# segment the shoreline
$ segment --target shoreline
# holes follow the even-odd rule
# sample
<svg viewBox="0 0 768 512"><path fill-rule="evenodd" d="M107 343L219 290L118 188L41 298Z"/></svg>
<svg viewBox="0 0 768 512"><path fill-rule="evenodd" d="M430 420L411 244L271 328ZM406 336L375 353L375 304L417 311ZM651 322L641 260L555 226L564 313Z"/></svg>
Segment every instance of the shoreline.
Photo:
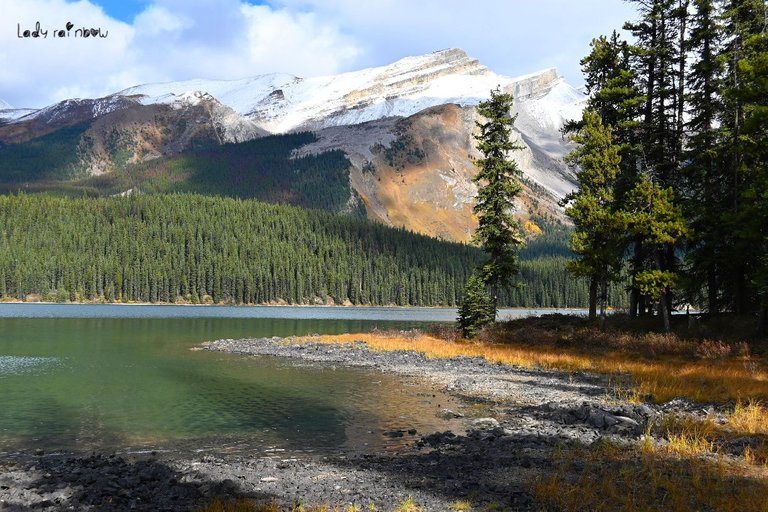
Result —
<svg viewBox="0 0 768 512"><path fill-rule="evenodd" d="M97 510L108 503L111 510L195 510L218 496L245 497L261 502L275 502L287 509L297 501L307 504L346 508L353 503L362 509L373 503L377 510L392 510L409 497L426 511L450 511L460 502L470 502L476 508L493 507L515 510L534 510L537 505L530 489L531 482L551 469L552 454L566 444L588 446L605 439L624 444L634 443L663 408L641 404L620 403L610 396L610 382L603 376L497 365L478 358L429 359L414 351L374 352L363 343L341 344L301 342L289 337L207 341L199 349L253 356L269 355L284 358L294 364L332 368L339 365L366 368L429 381L469 405L482 404L482 418L466 413L466 432L422 432L392 431L391 436L402 436L411 442L395 452L370 451L362 447L354 453L314 454L292 454L280 452L267 456L204 454L193 458L173 451L147 454L30 454L0 463L0 501L8 510L32 508L49 512L70 509ZM444 415L464 414L447 410Z"/></svg>
<svg viewBox="0 0 768 512"><path fill-rule="evenodd" d="M32 305L79 306L156 306L205 307L221 308L225 307L240 308L305 308L350 309L354 308L375 309L380 308L410 310L421 309L444 310L457 310L457 306L402 306L393 304L389 305L343 304L236 304L221 303L203 304L160 302L89 302L85 301L77 302L61 302L8 300L4 299L0 301L0 307L4 304L21 305L19 304ZM510 307L500 307L498 311L540 311L563 312L587 312L588 308L570 307L559 308L541 307L508 306Z"/></svg>

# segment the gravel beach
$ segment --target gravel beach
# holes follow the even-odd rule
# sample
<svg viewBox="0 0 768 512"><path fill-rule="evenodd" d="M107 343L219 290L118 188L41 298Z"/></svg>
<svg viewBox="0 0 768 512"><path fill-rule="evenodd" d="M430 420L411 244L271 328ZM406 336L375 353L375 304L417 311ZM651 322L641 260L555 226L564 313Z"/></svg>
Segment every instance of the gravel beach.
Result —
<svg viewBox="0 0 768 512"><path fill-rule="evenodd" d="M468 502L478 509L531 510L536 508L528 489L531 481L551 467L551 453L567 443L589 445L605 437L618 442L635 442L662 409L654 405L622 403L612 398L607 377L497 365L478 358L430 359L412 351L372 352L363 342L350 344L296 343L290 337L208 341L200 349L254 356L266 355L287 358L295 365L323 365L363 367L429 381L485 414L481 417L447 409L440 412L447 417L461 417L464 431L426 432L399 430L386 433L407 440L398 451L358 450L354 452L289 454L280 452L254 455L207 454L195 457L173 451L150 453L85 454L22 452L0 462L0 511L116 510L195 511L218 496L244 496L289 507L298 502L308 505L326 505L343 509L353 504L363 509L392 510L409 497L427 511L451 510L460 501Z"/></svg>

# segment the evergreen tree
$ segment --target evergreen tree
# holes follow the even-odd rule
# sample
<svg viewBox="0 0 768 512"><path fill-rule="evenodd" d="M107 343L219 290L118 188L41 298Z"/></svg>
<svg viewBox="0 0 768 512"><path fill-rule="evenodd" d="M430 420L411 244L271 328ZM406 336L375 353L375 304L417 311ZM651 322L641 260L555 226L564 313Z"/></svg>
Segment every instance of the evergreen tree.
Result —
<svg viewBox="0 0 768 512"><path fill-rule="evenodd" d="M638 89L644 91L645 103L641 111L641 157L638 167L640 174L648 177L638 176L636 186L646 178L662 189L678 186L681 180L684 101L686 74L686 30L688 18L688 0L630 0L638 6L640 21L624 25L635 37L632 62L633 70L638 79ZM654 269L661 265L663 272L676 273L679 266L674 246L668 243L659 255L659 246L650 249L643 246L641 237L636 240L631 265L631 274L635 276ZM649 297L643 295L633 278L630 311L631 315L646 313ZM665 315L670 315L673 299L669 286L663 302L669 309ZM680 194L673 194L674 201L680 201Z"/></svg>
<svg viewBox="0 0 768 512"><path fill-rule="evenodd" d="M479 186L477 201L473 211L478 215L479 226L472 239L489 255L489 260L482 266L481 273L483 281L490 286L493 304L494 318L498 302L499 289L509 287L513 276L518 272L517 253L524 242L519 225L512 215L514 200L521 190L519 179L521 172L515 162L509 158L509 152L523 148L510 140L511 132L515 119L510 113L514 99L511 94L503 93L498 89L491 91L490 99L479 104L476 111L486 120L475 123L480 131L475 137L478 142L477 148L484 156L475 163L479 170L474 180Z"/></svg>
<svg viewBox="0 0 768 512"><path fill-rule="evenodd" d="M464 296L458 312L458 327L464 337L469 338L474 338L482 326L494 321L496 312L492 299L487 293L485 284L482 278L476 274L472 274L466 284L464 291Z"/></svg>
<svg viewBox="0 0 768 512"><path fill-rule="evenodd" d="M628 195L626 205L626 220L630 233L637 237L649 251L653 265L633 275L635 286L654 303L658 303L659 313L663 320L664 329L668 332L670 328L670 305L671 290L679 284L679 273L666 266L667 247L674 247L687 232L685 221L675 199L675 191L670 187L664 188L655 183L649 174L643 174Z"/></svg>
<svg viewBox="0 0 768 512"><path fill-rule="evenodd" d="M640 124L638 118L644 98L639 92L636 77L630 66L630 60L632 56L630 45L619 37L615 30L609 39L603 36L592 40L590 54L581 60L582 71L585 77L585 84L589 97L587 101L587 109L596 111L604 124L612 127L613 140L619 147L622 158L622 174L627 174L631 178L636 175L637 161L640 155L639 136L638 131Z"/></svg>
<svg viewBox="0 0 768 512"><path fill-rule="evenodd" d="M765 251L766 204L764 197L766 186L766 101L766 61L768 57L766 26L767 7L763 0L731 0L724 3L724 30L726 39L721 56L725 66L723 98L723 139L720 153L725 163L724 175L728 184L727 194L728 210L723 216L724 224L731 238L723 259L724 301L734 312L744 314L760 307L755 285L755 277L761 274L761 259L753 256L758 251Z"/></svg>
<svg viewBox="0 0 768 512"><path fill-rule="evenodd" d="M722 216L727 209L727 179L723 174L724 167L717 150L722 131L719 127L719 120L722 109L721 86L722 65L718 55L722 37L722 29L718 22L717 2L713 0L695 0L688 48L694 60L690 72L687 110L690 116L687 126L688 144L683 175L685 179L685 212L693 231L687 255L689 270L688 301L705 304L710 314L720 311L721 261L728 244L729 234L725 231ZM699 299L702 282L706 288L706 300Z"/></svg>
<svg viewBox="0 0 768 512"><path fill-rule="evenodd" d="M619 211L614 191L620 165L619 147L612 143L611 126L604 126L598 112L585 110L581 129L570 137L579 146L565 158L575 166L579 189L565 197L566 213L573 221L575 226L570 246L578 258L567 265L569 270L579 276L587 276L590 280L589 317L595 319L599 294L600 302L601 325L605 318L608 282L619 280L626 243L623 217Z"/></svg>

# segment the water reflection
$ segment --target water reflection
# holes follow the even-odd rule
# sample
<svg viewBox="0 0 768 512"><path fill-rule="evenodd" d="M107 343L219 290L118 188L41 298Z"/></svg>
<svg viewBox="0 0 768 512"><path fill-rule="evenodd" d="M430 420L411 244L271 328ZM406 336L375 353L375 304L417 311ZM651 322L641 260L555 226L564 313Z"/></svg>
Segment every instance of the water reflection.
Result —
<svg viewBox="0 0 768 512"><path fill-rule="evenodd" d="M350 320L221 318L0 318L0 368L34 368L34 371L0 372L0 452L26 448L90 450L130 448L162 449L169 446L186 446L192 450L217 450L226 445L233 450L297 449L312 450L336 449L357 444L389 446L403 441L384 436L387 430L414 428L422 432L457 427L437 418L438 403L448 404L451 399L415 382L405 385L400 377L356 369L302 366L283 359L255 358L188 350L205 340L251 336L278 336L366 331L376 328L410 328L421 323Z"/></svg>

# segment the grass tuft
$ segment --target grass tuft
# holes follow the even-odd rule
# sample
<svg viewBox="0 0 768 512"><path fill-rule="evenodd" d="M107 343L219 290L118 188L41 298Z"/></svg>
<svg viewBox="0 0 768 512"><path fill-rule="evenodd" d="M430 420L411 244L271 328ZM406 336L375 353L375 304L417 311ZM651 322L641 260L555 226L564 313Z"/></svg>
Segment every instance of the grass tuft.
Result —
<svg viewBox="0 0 768 512"><path fill-rule="evenodd" d="M401 502L395 510L395 512L424 512L424 509L416 503L414 499L410 495L406 499Z"/></svg>
<svg viewBox="0 0 768 512"><path fill-rule="evenodd" d="M464 500L458 500L450 504L450 509L455 512L470 512L472 509L471 502Z"/></svg>

